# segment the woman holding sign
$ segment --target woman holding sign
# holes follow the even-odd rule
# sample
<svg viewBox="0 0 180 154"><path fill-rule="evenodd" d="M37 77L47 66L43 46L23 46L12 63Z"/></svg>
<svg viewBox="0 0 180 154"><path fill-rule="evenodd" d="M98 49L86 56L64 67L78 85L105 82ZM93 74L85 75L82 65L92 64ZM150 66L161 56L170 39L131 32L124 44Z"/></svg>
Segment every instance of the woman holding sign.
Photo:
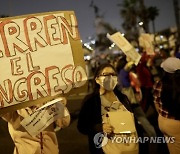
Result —
<svg viewBox="0 0 180 154"><path fill-rule="evenodd" d="M134 143L136 139L137 135L133 116L129 101L126 96L121 93L118 89L116 85L117 85L117 74L113 66L109 64L104 64L99 67L95 73L95 89L93 93L85 99L85 100L79 115L78 126L79 131L87 136L88 134L90 152L93 154L99 154L103 153L112 154L121 154L124 152L127 154L138 154L138 143ZM122 139L130 139L130 137L134 138L134 142L129 142Z"/></svg>
<svg viewBox="0 0 180 154"><path fill-rule="evenodd" d="M6 121L8 122L9 134L10 132L11 137L14 142L15 145L14 154L22 154L26 153L31 154L59 154L58 142L56 136L54 129L55 124L59 126L57 127L63 128L69 125L70 121L70 116L68 111L66 107L65 108L66 102L66 98L62 97L49 102L44 105L40 104L15 111L10 113L6 113L2 118Z"/></svg>

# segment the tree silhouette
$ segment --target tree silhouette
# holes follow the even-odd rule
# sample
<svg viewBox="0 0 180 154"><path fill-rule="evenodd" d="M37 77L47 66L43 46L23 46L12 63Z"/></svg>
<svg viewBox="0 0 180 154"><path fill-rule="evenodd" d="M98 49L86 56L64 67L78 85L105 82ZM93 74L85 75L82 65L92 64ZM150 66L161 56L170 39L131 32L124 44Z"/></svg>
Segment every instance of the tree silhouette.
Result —
<svg viewBox="0 0 180 154"><path fill-rule="evenodd" d="M176 22L178 37L177 35L177 40L178 38L177 42L180 42L180 16L179 12L180 14L179 1L177 0L173 0L174 10Z"/></svg>
<svg viewBox="0 0 180 154"><path fill-rule="evenodd" d="M150 21L154 22L153 23L153 30L155 31L154 21L157 16L159 15L158 13L158 9L155 7L151 7L147 8L144 4L144 0L122 0L124 1L120 4L117 5L120 7L120 14L124 21L122 24L122 26L126 32L126 37L131 40L135 40L138 38L139 34L139 27L138 22L143 22L143 24L142 26L147 34L149 31L149 26L148 26Z"/></svg>
<svg viewBox="0 0 180 154"><path fill-rule="evenodd" d="M159 10L155 7L149 7L148 10L148 17L152 22L153 33L155 33L156 32L155 27L155 19L159 14Z"/></svg>
<svg viewBox="0 0 180 154"><path fill-rule="evenodd" d="M121 8L120 10L120 14L121 16L124 20L123 24L122 22L122 27L123 27L126 33L126 37L130 40L135 40L133 39L137 38L138 32L137 22L138 18L137 3L137 0L125 0L120 4L117 5Z"/></svg>

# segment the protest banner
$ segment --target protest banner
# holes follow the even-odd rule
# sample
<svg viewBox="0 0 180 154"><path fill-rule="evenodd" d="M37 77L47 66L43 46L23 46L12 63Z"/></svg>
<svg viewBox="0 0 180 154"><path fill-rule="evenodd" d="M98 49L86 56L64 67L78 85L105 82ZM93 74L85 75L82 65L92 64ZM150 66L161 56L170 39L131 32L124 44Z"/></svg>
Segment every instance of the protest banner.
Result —
<svg viewBox="0 0 180 154"><path fill-rule="evenodd" d="M64 95L74 90L76 91L85 84L87 79L85 69L84 57L76 18L73 11L59 11L55 12L40 13L0 19L0 73L1 71L0 80L0 113L4 113L11 110L15 110L41 102L50 100L60 95Z"/></svg>
<svg viewBox="0 0 180 154"><path fill-rule="evenodd" d="M123 51L125 55L131 59L134 63L136 65L138 64L141 58L141 55L137 52L136 52L134 48L128 41L120 32L118 32L112 35L108 34L107 33L107 38L113 42Z"/></svg>
<svg viewBox="0 0 180 154"><path fill-rule="evenodd" d="M154 51L154 43L153 45L154 41L154 36L151 34L146 33L142 33L139 38L139 45L144 49L148 56L149 55L154 55L155 54Z"/></svg>

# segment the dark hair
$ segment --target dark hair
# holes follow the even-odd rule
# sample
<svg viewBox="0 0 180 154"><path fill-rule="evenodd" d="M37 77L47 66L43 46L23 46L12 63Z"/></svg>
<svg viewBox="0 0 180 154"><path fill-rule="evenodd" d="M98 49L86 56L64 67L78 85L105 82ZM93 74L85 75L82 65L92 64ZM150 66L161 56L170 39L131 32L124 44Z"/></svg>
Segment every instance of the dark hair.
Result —
<svg viewBox="0 0 180 154"><path fill-rule="evenodd" d="M124 69L125 64L126 66L127 61L125 56L123 56L123 57L119 59L116 70L117 70L118 73L123 67Z"/></svg>
<svg viewBox="0 0 180 154"><path fill-rule="evenodd" d="M111 68L116 72L116 70L113 65L109 64L110 63L106 63L101 65L96 69L96 70L94 74L94 78L98 77L100 75L104 68L110 67Z"/></svg>
<svg viewBox="0 0 180 154"><path fill-rule="evenodd" d="M179 115L180 109L180 79L180 70L178 70L174 73L165 73L163 78L162 79L162 85L161 100L165 108L167 108L169 113L172 115L174 115L176 117L178 116L180 119L180 113Z"/></svg>
<svg viewBox="0 0 180 154"><path fill-rule="evenodd" d="M94 81L93 85L94 89L93 87L94 91L95 92L99 92L99 88L100 88L99 84L97 84L95 80L97 76L98 77L100 75L104 68L110 67L111 68L116 72L116 70L113 65L109 64L110 63L106 63L101 65L96 69L96 70L94 74L94 79L93 83Z"/></svg>

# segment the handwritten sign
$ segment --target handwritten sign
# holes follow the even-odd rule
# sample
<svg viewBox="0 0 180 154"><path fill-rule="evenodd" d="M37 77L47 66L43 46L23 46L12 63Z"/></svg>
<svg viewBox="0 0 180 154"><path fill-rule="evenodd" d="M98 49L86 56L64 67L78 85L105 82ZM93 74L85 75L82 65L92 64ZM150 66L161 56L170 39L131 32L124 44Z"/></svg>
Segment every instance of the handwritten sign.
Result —
<svg viewBox="0 0 180 154"><path fill-rule="evenodd" d="M124 38L120 32L118 32L112 35L107 34L107 38L113 42L123 51L125 55L131 59L135 64L136 66L141 58L141 55L137 52L135 50L133 46L127 41L125 37Z"/></svg>
<svg viewBox="0 0 180 154"><path fill-rule="evenodd" d="M50 102L43 106L27 117L21 121L21 125L25 128L30 135L35 136L44 130L51 124L59 118L63 118L64 116L64 105L60 102L63 100L58 100L58 99Z"/></svg>
<svg viewBox="0 0 180 154"><path fill-rule="evenodd" d="M149 34L143 33L145 34L141 34L139 38L139 45L144 48L144 49L148 55L154 55L154 45L153 44L154 40L154 36Z"/></svg>
<svg viewBox="0 0 180 154"><path fill-rule="evenodd" d="M40 14L34 14L10 18L2 18L0 21L0 83L0 108L2 108L26 102L30 102L48 96L53 96L70 92L71 89L80 87L84 85L87 79L85 71L85 66L83 58L83 53L78 30L77 20L73 11L61 11L57 12L52 12Z"/></svg>

